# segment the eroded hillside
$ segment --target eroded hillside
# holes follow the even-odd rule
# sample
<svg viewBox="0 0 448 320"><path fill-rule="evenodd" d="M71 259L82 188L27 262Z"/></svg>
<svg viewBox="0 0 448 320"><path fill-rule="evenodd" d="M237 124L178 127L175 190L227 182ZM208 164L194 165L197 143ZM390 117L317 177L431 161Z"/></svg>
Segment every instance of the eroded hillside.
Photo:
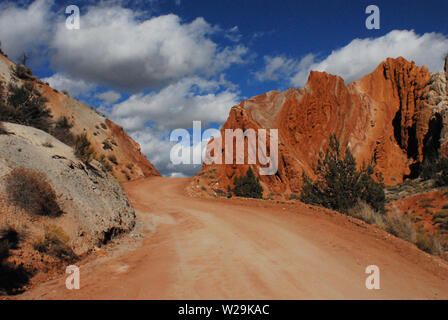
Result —
<svg viewBox="0 0 448 320"><path fill-rule="evenodd" d="M51 111L54 119L64 116L68 118L73 124L72 132L76 135L85 132L98 157L104 155L105 160L111 168L115 177L122 181L134 180L139 178L160 175L153 165L147 160L145 156L141 153L139 144L132 140L122 128L113 122L107 119L92 108L67 95L52 88L47 84L32 76L27 79L21 79L14 74L15 64L7 58L0 54L0 81L3 85L6 91L10 82L11 83L20 85L26 82L31 83L48 101L45 106Z"/></svg>

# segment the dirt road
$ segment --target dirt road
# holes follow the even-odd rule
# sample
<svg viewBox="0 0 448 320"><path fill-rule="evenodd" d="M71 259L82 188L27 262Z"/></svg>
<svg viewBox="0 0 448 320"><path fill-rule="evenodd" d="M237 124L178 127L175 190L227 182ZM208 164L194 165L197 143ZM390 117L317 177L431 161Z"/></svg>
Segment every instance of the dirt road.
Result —
<svg viewBox="0 0 448 320"><path fill-rule="evenodd" d="M297 203L276 203L272 201L235 199L207 199L193 198L186 195L185 187L191 180L178 178L151 178L125 184L126 192L139 213L140 222L148 225L149 230L139 246L130 251L81 266L81 290L70 291L65 288L65 276L40 285L18 298L35 299L314 299L418 299L448 299L448 264L417 250L414 246L358 221L329 211ZM377 265L380 269L380 290L367 290L365 286L365 268L369 265Z"/></svg>

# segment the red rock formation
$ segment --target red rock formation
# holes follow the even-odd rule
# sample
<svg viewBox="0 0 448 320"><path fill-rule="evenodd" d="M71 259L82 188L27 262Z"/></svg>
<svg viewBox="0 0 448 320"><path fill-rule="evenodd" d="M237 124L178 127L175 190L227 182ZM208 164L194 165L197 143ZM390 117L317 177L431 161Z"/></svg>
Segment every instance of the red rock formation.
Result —
<svg viewBox="0 0 448 320"><path fill-rule="evenodd" d="M434 118L434 106L428 103L428 94L431 89L431 76L426 67L419 67L401 57L396 59L388 59L382 63L370 74L361 79L346 86L342 78L322 72L311 72L306 86L300 89L290 89L281 93L274 91L249 99L232 108L228 119L221 130L222 136L226 128L245 130L249 128L260 129L279 129L279 163L277 175L260 177L265 190L265 196L287 196L300 191L302 171L312 176L312 165L317 161L319 152L324 151L328 145L330 134L335 134L343 146L348 145L360 164L371 161L375 166L376 173L382 175L387 186L402 182L404 178L417 174L420 165L429 149L438 147L434 143L437 134L430 130L430 123ZM226 190L228 185L232 185L233 178L247 171L247 165L213 165L204 165L200 176L205 177L204 173L213 170L218 189Z"/></svg>

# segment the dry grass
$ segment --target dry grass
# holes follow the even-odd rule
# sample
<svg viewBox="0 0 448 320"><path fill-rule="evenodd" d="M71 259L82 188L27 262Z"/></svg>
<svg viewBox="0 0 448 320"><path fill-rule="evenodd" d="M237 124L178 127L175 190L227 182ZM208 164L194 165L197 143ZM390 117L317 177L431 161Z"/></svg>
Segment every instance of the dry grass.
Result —
<svg viewBox="0 0 448 320"><path fill-rule="evenodd" d="M29 280L32 275L32 272L21 264L18 265L10 262L9 258L15 255L16 250L24 246L29 234L30 228L27 227L30 217L23 211L7 204L7 202L0 196L0 294L7 294L11 295L23 292L25 286L29 285Z"/></svg>
<svg viewBox="0 0 448 320"><path fill-rule="evenodd" d="M76 254L73 251L68 244L70 239L69 237L62 228L55 225L51 225L46 227L44 237L39 238L35 241L34 245L34 249L42 253L45 253L66 262L74 262L77 258Z"/></svg>
<svg viewBox="0 0 448 320"><path fill-rule="evenodd" d="M55 191L48 181L46 175L40 172L23 167L19 167L14 169L6 175L5 180L6 189L8 201L12 204L32 214L43 216L56 217L61 215L62 211L57 202L57 197Z"/></svg>
<svg viewBox="0 0 448 320"><path fill-rule="evenodd" d="M417 228L408 215L392 215L382 214L376 211L364 202L360 201L354 208L348 211L348 215L355 217L388 232L393 235L416 245L420 249L431 254L438 255L448 260L448 238L440 234L430 235Z"/></svg>

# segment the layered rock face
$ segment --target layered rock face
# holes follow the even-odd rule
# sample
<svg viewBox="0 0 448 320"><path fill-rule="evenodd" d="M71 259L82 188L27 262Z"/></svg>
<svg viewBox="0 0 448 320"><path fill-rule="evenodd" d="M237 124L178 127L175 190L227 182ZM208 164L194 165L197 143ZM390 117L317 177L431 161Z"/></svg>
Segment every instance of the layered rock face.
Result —
<svg viewBox="0 0 448 320"><path fill-rule="evenodd" d="M73 122L74 126L71 131L76 135L85 132L95 151L99 155L103 154L107 158L113 156L117 160L110 163L115 177L122 181L133 180L145 177L154 176L159 176L160 174L141 152L139 144L130 138L122 128L98 113L92 108L63 93L57 91L33 76L30 80L36 89L48 100L46 107L51 110L54 120L63 115ZM8 59L0 54L0 80L6 89L9 83L21 84L25 81L14 76L13 69L16 65Z"/></svg>
<svg viewBox="0 0 448 320"><path fill-rule="evenodd" d="M355 156L360 166L364 162L374 164L377 176L381 174L386 185L393 185L402 182L404 178L416 176L424 160L434 157L448 146L446 72L431 75L426 67L419 67L401 57L396 59L390 58L383 62L370 74L359 80L348 85L340 77L321 72L311 72L307 83L302 89L290 89L282 93L274 91L249 99L232 108L228 119L221 130L223 136L226 129L278 129L278 170L275 175L260 176L266 197L270 194L285 196L300 191L302 171L312 176L312 166L317 161L319 153L325 150L328 145L330 135L335 134L343 146L348 146ZM215 180L215 188L224 190L231 186L234 178L246 172L248 165L222 164L203 165L201 176L213 169Z"/></svg>

